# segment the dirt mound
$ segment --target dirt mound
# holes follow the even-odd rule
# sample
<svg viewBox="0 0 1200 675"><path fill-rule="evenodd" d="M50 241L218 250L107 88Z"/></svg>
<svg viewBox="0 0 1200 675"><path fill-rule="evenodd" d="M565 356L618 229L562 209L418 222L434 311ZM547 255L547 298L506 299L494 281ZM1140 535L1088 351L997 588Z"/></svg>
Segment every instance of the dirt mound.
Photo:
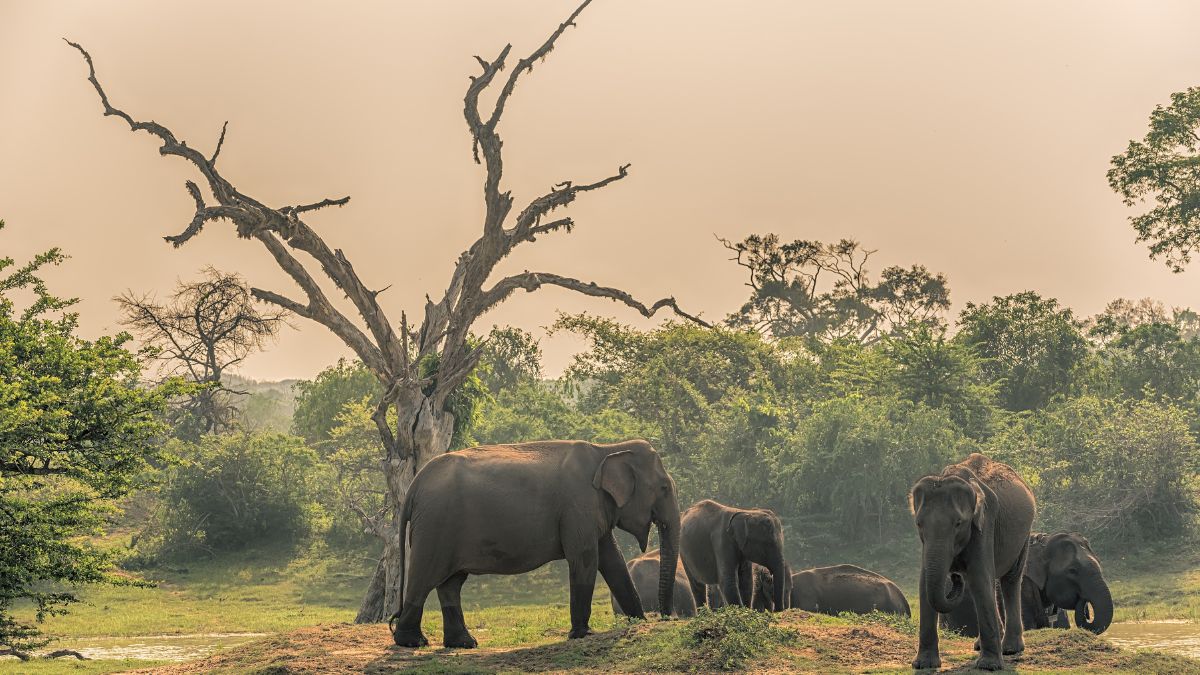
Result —
<svg viewBox="0 0 1200 675"><path fill-rule="evenodd" d="M385 626L340 624L310 627L240 646L197 661L137 672L172 674L211 673L253 673L268 674L428 672L432 673L711 672L715 669L688 640L687 621L639 622L571 642L554 635L541 644L510 647L482 647L474 650L410 649L395 647ZM911 625L842 619L790 611L780 614L773 628L786 636L765 653L755 655L740 667L741 672L770 673L852 673L907 670L917 644ZM1125 651L1084 631L1043 630L1027 633L1027 652L1014 663L1019 672L1103 672L1200 674L1200 661L1158 653ZM969 639L951 638L942 640L943 661L949 672L968 673L975 656Z"/></svg>

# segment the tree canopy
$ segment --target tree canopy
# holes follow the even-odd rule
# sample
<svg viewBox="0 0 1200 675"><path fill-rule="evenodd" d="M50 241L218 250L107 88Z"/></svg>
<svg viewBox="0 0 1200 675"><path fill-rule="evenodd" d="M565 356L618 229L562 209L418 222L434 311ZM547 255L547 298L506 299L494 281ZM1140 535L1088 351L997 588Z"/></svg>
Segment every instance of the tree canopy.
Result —
<svg viewBox="0 0 1200 675"><path fill-rule="evenodd" d="M20 266L10 257L0 259L0 333L0 607L0 646L18 653L41 644L35 626L12 617L13 604L23 600L33 604L37 619L59 612L76 600L75 586L109 580L110 557L79 538L98 532L113 501L132 490L148 461L159 456L161 437L166 428L160 419L170 397L185 392L176 380L154 388L141 385L138 356L127 349L128 334L105 336L89 341L77 336L78 316L67 310L74 302L53 296L38 274L44 267L61 264L65 256L55 248ZM16 298L32 295L33 301L19 310Z"/></svg>

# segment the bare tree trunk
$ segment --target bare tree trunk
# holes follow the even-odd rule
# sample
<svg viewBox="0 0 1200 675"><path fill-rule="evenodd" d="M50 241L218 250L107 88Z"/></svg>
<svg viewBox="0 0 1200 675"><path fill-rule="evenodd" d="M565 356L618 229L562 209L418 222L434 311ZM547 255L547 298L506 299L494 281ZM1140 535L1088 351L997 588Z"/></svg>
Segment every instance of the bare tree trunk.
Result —
<svg viewBox="0 0 1200 675"><path fill-rule="evenodd" d="M392 514L392 522L386 533L383 552L369 587L355 619L356 623L371 623L385 621L400 610L403 592L399 553L399 547L408 545L399 529L403 505L416 474L427 462L449 450L454 429L454 415L434 407L432 399L422 398L414 401L419 408L415 414L405 415L406 410L400 410L400 419L417 419L412 431L412 457L415 461L392 456L382 462L382 470L385 475Z"/></svg>

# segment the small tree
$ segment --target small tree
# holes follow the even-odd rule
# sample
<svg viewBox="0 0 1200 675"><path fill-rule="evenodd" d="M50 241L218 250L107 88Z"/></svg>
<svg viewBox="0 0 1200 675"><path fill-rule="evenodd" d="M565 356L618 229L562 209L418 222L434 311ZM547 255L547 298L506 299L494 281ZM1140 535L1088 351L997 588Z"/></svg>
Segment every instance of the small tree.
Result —
<svg viewBox="0 0 1200 675"><path fill-rule="evenodd" d="M304 294L304 301L258 287L251 291L255 297L325 326L349 346L380 383L383 393L372 415L385 449L380 463L387 483L392 522L378 532L385 541L384 553L358 615L359 622L382 621L399 610L398 515L409 486L421 466L450 447L457 424L450 399L473 372L483 350L468 340L471 328L480 317L519 290L530 292L552 285L589 296L611 299L650 317L665 307L696 323L703 321L682 311L672 297L647 305L622 290L553 273L524 271L489 283L496 265L519 246L551 234L572 231L574 219L553 214L583 195L625 179L629 165L620 166L616 173L592 182L563 181L513 214L514 196L502 188L503 160L499 123L519 79L550 53L561 36L592 0L584 0L541 46L508 68L511 45L505 46L494 60L475 57L480 69L466 89L464 111L475 161L484 166L482 234L457 259L447 287L437 300L427 297L420 326L412 327L403 311L398 325L390 320L377 300L381 290L370 289L341 250L331 248L303 218L322 209L348 204L349 197L275 208L237 189L216 166L225 137L224 126L211 156L178 139L170 129L154 121L140 121L112 105L97 79L91 55L78 44L67 42L82 54L105 114L123 119L133 132L144 131L161 140L160 154L180 157L197 167L216 203L209 204L196 182L184 184L197 209L184 232L164 239L179 247L198 235L210 221L232 221L239 237L258 241ZM317 261L321 272L353 305L361 324L335 307L297 252ZM481 102L482 94L498 85L491 108Z"/></svg>
<svg viewBox="0 0 1200 675"><path fill-rule="evenodd" d="M850 339L871 345L886 335L903 332L917 326L944 326L941 316L950 306L948 285L944 276L931 274L924 266L916 265L906 269L896 266L885 268L878 282L872 281L866 266L874 251L863 249L858 242L846 239L832 244L802 240L781 244L776 234L750 236L738 244L722 239L721 243L735 254L734 261L748 270L751 298L726 321L733 326L749 327L775 338L800 337L819 342Z"/></svg>
<svg viewBox="0 0 1200 675"><path fill-rule="evenodd" d="M170 396L180 392L177 381L154 389L141 386L138 358L124 348L130 336L124 334L87 341L76 336L77 315L61 312L75 302L53 297L37 274L42 267L58 264L65 258L57 248L16 269L13 258L0 259L0 411L0 651L27 658L24 651L44 644L33 623L13 617L15 603L31 602L37 620L60 612L77 600L75 592L58 586L109 581L110 557L80 539L97 531L114 500L128 493L149 459L156 456L164 427L158 419ZM18 310L11 295L32 295L35 301L22 311Z"/></svg>
<svg viewBox="0 0 1200 675"><path fill-rule="evenodd" d="M237 411L230 396L247 393L228 388L223 381L223 375L276 335L284 320L285 311L264 312L254 305L249 290L238 275L223 273L209 266L203 271L201 280L179 283L169 302L160 303L148 296L137 296L130 292L115 298L123 313L122 324L137 333L143 343L154 349L163 373L172 377L182 376L202 386L172 410L172 420L178 436L187 440L197 440L201 435L228 431L236 426Z"/></svg>

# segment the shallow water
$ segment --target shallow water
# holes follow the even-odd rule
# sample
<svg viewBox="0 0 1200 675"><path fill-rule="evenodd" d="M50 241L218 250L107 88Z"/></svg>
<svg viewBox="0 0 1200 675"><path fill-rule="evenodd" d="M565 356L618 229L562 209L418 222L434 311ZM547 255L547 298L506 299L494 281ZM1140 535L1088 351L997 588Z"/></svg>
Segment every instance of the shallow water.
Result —
<svg viewBox="0 0 1200 675"><path fill-rule="evenodd" d="M270 634L267 633L208 633L125 637L98 637L56 642L49 649L74 649L90 659L128 659L174 661L185 661L203 657L219 649L239 645Z"/></svg>
<svg viewBox="0 0 1200 675"><path fill-rule="evenodd" d="M1118 646L1128 648L1145 648L1158 650L1200 658L1200 624L1182 621L1154 621L1150 622L1113 623L1102 636Z"/></svg>

